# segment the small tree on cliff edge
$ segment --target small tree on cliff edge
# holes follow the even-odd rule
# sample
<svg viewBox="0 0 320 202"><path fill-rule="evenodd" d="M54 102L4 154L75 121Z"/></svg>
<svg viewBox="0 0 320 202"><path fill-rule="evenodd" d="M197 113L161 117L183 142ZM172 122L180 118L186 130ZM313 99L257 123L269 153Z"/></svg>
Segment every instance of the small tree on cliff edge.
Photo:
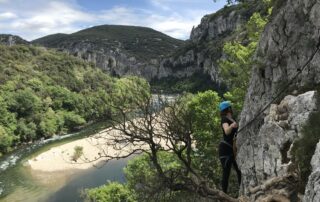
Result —
<svg viewBox="0 0 320 202"><path fill-rule="evenodd" d="M162 102L161 99L154 99L150 94L146 83L140 83L134 82L131 77L121 84L126 86L122 92L121 88L114 97L114 101L112 106L113 110L112 123L114 131L119 131L107 137L107 145L101 147L100 158L107 158L108 160L124 158L134 154L144 153L148 156L151 164L155 171L160 183L172 191L185 191L191 193L195 193L201 196L212 199L217 199L221 201L238 201L217 189L215 183L208 179L208 174L203 170L219 167L217 158L213 158L215 155L215 147L210 146L210 142L219 141L218 137L213 137L212 133L206 131L211 131L217 127L219 120L216 118L217 114L217 108L211 103L220 101L218 94L212 91L201 94L194 100L191 95L187 95L180 97L174 102ZM168 169L167 164L162 164L160 156L163 151L173 155L179 165L179 169ZM158 101L166 106L159 111L155 111L155 106L159 105ZM108 148L112 148L118 151L115 155L108 151ZM203 163L205 159L211 159L212 161ZM131 117L139 117L134 119Z"/></svg>

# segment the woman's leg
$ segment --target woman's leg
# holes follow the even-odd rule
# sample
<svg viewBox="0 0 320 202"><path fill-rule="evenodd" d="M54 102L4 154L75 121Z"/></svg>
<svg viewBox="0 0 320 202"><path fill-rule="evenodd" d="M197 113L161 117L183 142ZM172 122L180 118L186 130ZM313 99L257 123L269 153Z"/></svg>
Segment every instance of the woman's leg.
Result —
<svg viewBox="0 0 320 202"><path fill-rule="evenodd" d="M230 174L232 163L232 162L231 158L224 158L220 159L222 165L223 171L222 181L221 183L223 192L227 193L228 186L228 182Z"/></svg>
<svg viewBox="0 0 320 202"><path fill-rule="evenodd" d="M238 180L238 183L240 186L241 182L241 172L239 168L238 167L236 160L233 158L233 165L236 171Z"/></svg>

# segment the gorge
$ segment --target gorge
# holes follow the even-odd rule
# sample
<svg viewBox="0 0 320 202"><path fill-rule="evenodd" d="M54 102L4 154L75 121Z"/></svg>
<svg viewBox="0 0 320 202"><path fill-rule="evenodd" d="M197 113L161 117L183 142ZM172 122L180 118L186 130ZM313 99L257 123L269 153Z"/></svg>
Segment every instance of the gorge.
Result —
<svg viewBox="0 0 320 202"><path fill-rule="evenodd" d="M320 147L317 124L319 120L320 44L320 2L316 0L272 0L272 13L268 16L266 6L259 1L251 0L228 6L217 12L203 17L200 24L192 29L190 39L183 41L174 39L149 28L105 25L83 30L73 34L55 34L29 42L14 36L0 35L0 43L5 45L2 49L17 44L30 49L21 48L24 53L29 52L34 55L51 54L50 59L56 63L61 60L55 60L58 56L67 59L81 67L81 71L74 73L75 83L62 83L72 91L85 95L88 90L97 97L92 106L100 105L105 102L109 102L108 96L95 93L101 83L93 81L89 88L87 82L95 79L97 74L103 75L107 73L116 77L124 77L130 75L142 77L151 83L151 88L162 89L166 84L179 86L182 80L190 82L196 78L197 82L204 83L209 80L208 89L224 92L230 89L221 74L220 61L228 58L224 51L224 45L228 42L239 41L244 46L249 44L247 23L254 13L259 13L263 16L267 16L268 21L259 39L253 58L253 63L242 110L239 117L241 130L237 138L238 153L237 160L242 173L239 199L236 192L230 201L320 201L319 172ZM216 129L214 124L219 124L212 103L219 103L218 95L208 92L190 98L190 105L194 122L195 140L200 141L218 141L206 128ZM217 182L219 178L207 172L208 167L201 162L217 163L217 160L202 157L215 149L199 144L200 152L193 156L196 162L191 165L203 176L209 176L213 179L209 184L194 182L190 174L187 183L182 185L197 185L197 188L180 185L192 194L222 196L207 187L212 181ZM145 84L141 81L111 78L107 76L100 79L104 88L108 88L111 97L125 86L132 87L134 82ZM173 165L169 163L171 156L164 160L170 169L160 174L173 176L177 175L178 182L183 181L177 173L182 170L186 172L190 171L178 163ZM111 109L98 109L99 113L86 114L86 111L75 105L81 115L88 116L88 121L111 114ZM137 188L149 185L143 181L132 187ZM42 78L52 77L52 82L59 82L50 74L46 75ZM129 96L139 91L131 91L130 87L126 92ZM177 155L182 160L187 149ZM15 66L16 72L23 71L19 64ZM178 132L184 131L178 125L174 125ZM183 142L183 137L177 136L175 140ZM72 98L65 106L73 106ZM51 105L58 117L60 112ZM170 187L174 182L163 181ZM202 122L196 120L197 116L202 117ZM150 165L146 163L140 159L141 165ZM208 117L214 120L207 124ZM8 69L4 73L12 75ZM84 82L83 78L91 78ZM211 114L205 110L212 110ZM152 178L156 182L159 178ZM198 187L202 191L196 192ZM91 72L89 76L88 67ZM79 89L77 84L81 84ZM180 90L185 88L175 88Z"/></svg>

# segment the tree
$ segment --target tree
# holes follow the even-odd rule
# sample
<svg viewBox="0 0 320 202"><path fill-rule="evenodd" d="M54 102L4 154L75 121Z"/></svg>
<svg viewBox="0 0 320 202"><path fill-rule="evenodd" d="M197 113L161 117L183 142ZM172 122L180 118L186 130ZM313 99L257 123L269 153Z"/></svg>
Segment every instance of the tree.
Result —
<svg viewBox="0 0 320 202"><path fill-rule="evenodd" d="M59 121L63 123L63 126L67 128L72 129L76 128L78 126L82 125L87 122L86 121L84 118L72 111L71 112L65 111L58 111L57 114L61 120Z"/></svg>
<svg viewBox="0 0 320 202"><path fill-rule="evenodd" d="M125 158L131 155L139 153L145 153L148 157L151 168L152 167L158 183L165 188L174 192L189 192L197 194L203 197L225 201L238 201L229 196L216 188L215 182L208 180L207 173L201 171L202 168L213 167L219 167L217 160L212 162L213 164L208 166L198 165L201 158L205 159L212 150L209 141L212 140L209 133L204 131L213 129L218 121L216 119L208 120L217 115L213 112L217 111L217 103L220 101L216 93L209 91L190 101L191 94L180 97L174 102L160 102L165 104L165 109L158 111L153 110L157 103L150 95L137 90L134 99L129 99L132 105L125 104L128 100L124 94L119 92L118 102L113 104L114 112L117 116L113 116L112 123L113 128L116 132L109 136L103 138L107 140L100 153L100 158L114 159ZM173 164L167 163L163 164L163 153L169 155L171 159L174 159ZM112 155L108 152L107 148L112 148L117 150L116 155ZM203 130L200 125L205 121L209 121L208 125ZM138 118L132 119L132 112L138 113ZM213 132L221 133L220 128ZM198 107L197 103L201 103L202 107Z"/></svg>
<svg viewBox="0 0 320 202"><path fill-rule="evenodd" d="M16 129L15 134L19 137L22 142L33 140L36 138L36 134L37 128L36 124L32 122L28 122L24 119L22 118L18 120L17 127L17 131Z"/></svg>
<svg viewBox="0 0 320 202"><path fill-rule="evenodd" d="M1 113L0 120L0 125L4 127L8 133L12 135L16 128L16 124L17 122L16 118L14 114L9 112L8 110L8 106L4 99L0 96L0 115Z"/></svg>
<svg viewBox="0 0 320 202"><path fill-rule="evenodd" d="M110 183L102 186L98 188L87 190L85 190L85 201L104 202L108 201L109 202L137 202L135 194L125 185L116 182L112 182Z"/></svg>
<svg viewBox="0 0 320 202"><path fill-rule="evenodd" d="M52 108L48 108L48 109L44 115L43 116L39 125L40 132L46 137L50 137L57 133L58 131L59 125L58 118L54 111L53 112Z"/></svg>
<svg viewBox="0 0 320 202"><path fill-rule="evenodd" d="M8 152L10 150L10 146L11 146L14 139L14 137L9 135L8 134L5 129L1 126L0 127L0 156L1 156L3 152Z"/></svg>
<svg viewBox="0 0 320 202"><path fill-rule="evenodd" d="M242 107L247 88L249 84L249 80L252 68L255 63L254 59L254 55L262 32L268 20L268 16L264 17L259 13L254 13L250 18L245 27L247 35L245 39L241 40L233 41L225 43L223 50L226 57L219 61L219 66L224 82L228 85L229 91L223 96L227 99L233 101L237 110L240 110ZM270 16L272 9L267 10ZM265 2L267 5L270 1L266 0Z"/></svg>
<svg viewBox="0 0 320 202"><path fill-rule="evenodd" d="M27 88L25 89L17 90L16 92L11 95L13 96L11 99L12 102L8 102L9 107L8 107L10 111L13 111L17 113L18 117L25 117L30 116L36 113L39 109L41 105L41 100L31 89Z"/></svg>

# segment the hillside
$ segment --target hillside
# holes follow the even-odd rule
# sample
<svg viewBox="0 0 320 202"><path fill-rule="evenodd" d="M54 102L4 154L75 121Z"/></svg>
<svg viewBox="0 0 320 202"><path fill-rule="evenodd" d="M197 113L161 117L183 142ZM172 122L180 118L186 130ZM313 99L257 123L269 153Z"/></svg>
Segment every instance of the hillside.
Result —
<svg viewBox="0 0 320 202"><path fill-rule="evenodd" d="M77 58L64 53L54 51L43 48L22 45L8 46L0 45L0 110L1 114L0 121L0 155L11 150L12 146L42 138L48 138L54 135L64 134L79 127L89 122L96 121L108 118L110 114L109 96L116 91L121 83L126 82L127 79L122 80L112 78L97 68Z"/></svg>
<svg viewBox="0 0 320 202"><path fill-rule="evenodd" d="M264 4L259 1L252 1L225 7L215 13L205 15L198 26L194 27L191 31L190 38L185 44L169 56L161 60L159 72L158 76L152 80L153 85L160 89L166 86L170 81L172 90L177 91L192 91L203 90L203 88L193 88L193 86L202 86L198 84L189 86L185 83L189 83L190 78L196 77L199 83L207 83L207 89L214 89L218 91L225 89L224 82L220 74L219 64L219 60L224 58L223 49L224 44L235 39L240 39L245 41L248 38L245 29L246 24L254 12L264 12L265 8ZM203 75L200 77L196 75Z"/></svg>
<svg viewBox="0 0 320 202"><path fill-rule="evenodd" d="M89 42L102 48L110 46L115 48L119 48L126 53L137 58L137 60L148 60L157 58L161 56L167 55L170 50L173 50L183 44L183 41L172 38L160 32L154 30L150 28L133 26L109 25L102 25L83 30L69 35L67 34L57 34L51 35L32 41L32 43L40 44L46 46L46 47L57 48L66 46L70 44L81 42Z"/></svg>
<svg viewBox="0 0 320 202"><path fill-rule="evenodd" d="M170 37L164 34L149 28L132 26L106 25L102 25L83 30L69 35L65 34L56 34L48 36L32 41L33 44L38 44L47 47L54 48L64 51L88 61L92 62L102 69L114 75L119 76L130 74L141 76L149 80L157 74L157 71L160 57L163 57L184 44L184 41L178 40Z"/></svg>
<svg viewBox="0 0 320 202"><path fill-rule="evenodd" d="M0 44L5 45L11 46L14 45L25 45L29 44L29 42L25 40L18 36L7 34L0 34Z"/></svg>

